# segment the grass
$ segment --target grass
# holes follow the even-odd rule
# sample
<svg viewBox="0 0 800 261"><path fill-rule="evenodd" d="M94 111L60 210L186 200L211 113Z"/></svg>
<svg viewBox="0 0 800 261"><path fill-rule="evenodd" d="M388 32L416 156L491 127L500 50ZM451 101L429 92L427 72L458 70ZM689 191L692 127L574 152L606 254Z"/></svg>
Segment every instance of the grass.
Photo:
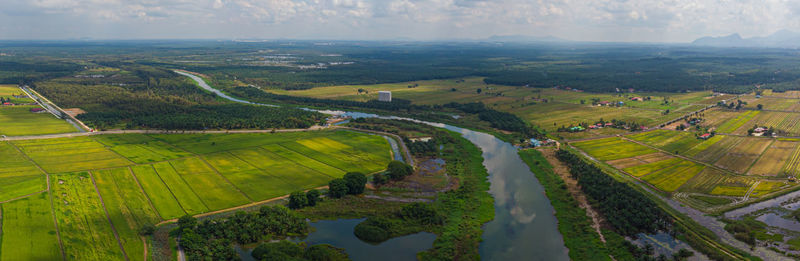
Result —
<svg viewBox="0 0 800 261"><path fill-rule="evenodd" d="M655 171L660 170L677 163L686 161L679 158L670 159L649 163L622 169L625 171L637 177L640 177L651 173Z"/></svg>
<svg viewBox="0 0 800 261"><path fill-rule="evenodd" d="M100 200L89 174L85 172L55 175L51 179L52 194L55 215L58 221L60 233L67 259L72 260L123 260L124 256L119 246Z"/></svg>
<svg viewBox="0 0 800 261"><path fill-rule="evenodd" d="M0 252L0 260L58 260L62 259L55 226L53 221L48 193L42 193L37 195L22 199L6 203L0 205L0 212L2 212L2 236Z"/></svg>
<svg viewBox="0 0 800 261"><path fill-rule="evenodd" d="M658 129L656 130L628 136L630 138L652 146L660 148L666 151L683 153L696 146L704 141L695 137L693 133L687 132Z"/></svg>
<svg viewBox="0 0 800 261"><path fill-rule="evenodd" d="M130 161L109 150L102 144L87 137L77 137L75 138L68 138L14 141L14 144L20 148L23 152L46 171L49 173L56 173L82 171L97 169L112 168L133 165Z"/></svg>
<svg viewBox="0 0 800 261"><path fill-rule="evenodd" d="M750 187L730 186L724 186L720 185L720 186L715 187L711 192L712 195L716 195L733 196L741 197L745 195L749 188Z"/></svg>
<svg viewBox="0 0 800 261"><path fill-rule="evenodd" d="M0 135L14 136L38 135L77 132L76 128L72 125L61 119L56 118L55 116L47 112L35 113L29 111L34 108L42 108L37 105L24 105L22 106L0 106Z"/></svg>
<svg viewBox="0 0 800 261"><path fill-rule="evenodd" d="M599 160L605 161L632 157L635 156L648 154L657 152L657 151L647 147L628 141L623 140L619 138L607 138L595 140L578 142L571 143L575 146L583 150Z"/></svg>
<svg viewBox="0 0 800 261"><path fill-rule="evenodd" d="M754 189L752 193L751 192L751 197L760 197L764 195L772 192L777 191L789 185L787 182L783 181L761 181Z"/></svg>
<svg viewBox="0 0 800 261"><path fill-rule="evenodd" d="M31 175L42 175L43 173L19 151L7 142L0 142L0 167L0 177L22 176Z"/></svg>
<svg viewBox="0 0 800 261"><path fill-rule="evenodd" d="M683 161L648 175L642 179L662 190L668 192L673 192L693 177L702 171L706 166L689 161Z"/></svg>
<svg viewBox="0 0 800 261"><path fill-rule="evenodd" d="M149 201L141 191L141 189L128 168L117 168L119 169L103 170L92 172L97 187L105 205L112 223L116 230L127 255L131 259L144 258L144 247L142 239L138 234L141 228L147 225L153 225L159 222L160 218L156 212L152 208Z"/></svg>
<svg viewBox="0 0 800 261"><path fill-rule="evenodd" d="M251 201L236 188L198 158L188 158L170 162L181 177L210 210L217 210L245 204Z"/></svg>
<svg viewBox="0 0 800 261"><path fill-rule="evenodd" d="M209 209L187 183L181 177L169 163L169 162L155 163L153 167L156 171L161 179L178 201L183 209L187 214L195 214L207 212Z"/></svg>
<svg viewBox="0 0 800 261"><path fill-rule="evenodd" d="M177 218L186 214L177 200L168 187L165 185L152 166L148 165L144 165L140 166L134 166L131 168L135 177L141 185L143 190L159 214L164 219L168 219Z"/></svg>
<svg viewBox="0 0 800 261"><path fill-rule="evenodd" d="M26 176L6 177L0 178L0 201L6 201L26 195L46 190L46 177L43 175L38 175L34 176Z"/></svg>
<svg viewBox="0 0 800 261"><path fill-rule="evenodd" d="M568 191L564 182L558 175L554 173L552 167L539 151L533 150L524 150L519 152L520 156L534 174L545 190L547 197L555 210L555 214L558 220L558 228L564 239L565 246L569 249L569 257L573 260L611 260L609 256L609 250L605 244L601 241L599 236L592 226L592 222L584 209L579 206L577 202Z"/></svg>

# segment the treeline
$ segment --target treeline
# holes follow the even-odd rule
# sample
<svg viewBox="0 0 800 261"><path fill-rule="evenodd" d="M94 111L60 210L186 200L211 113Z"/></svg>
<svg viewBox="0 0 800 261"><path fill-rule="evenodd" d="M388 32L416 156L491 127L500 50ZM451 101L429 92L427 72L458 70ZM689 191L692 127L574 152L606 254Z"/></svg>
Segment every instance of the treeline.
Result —
<svg viewBox="0 0 800 261"><path fill-rule="evenodd" d="M479 102L462 104L453 102L440 106L416 105L407 100L393 99L392 102L382 102L374 100L365 102L342 100L324 99L283 95L275 94L263 91L253 87L240 87L232 89L232 93L239 96L252 98L262 102L281 102L314 106L319 107L329 107L365 109L373 109L389 111L416 112L415 111L429 112L438 108L449 108L472 114L478 114L480 120L489 122L492 127L502 130L521 133L525 135L543 135L535 129L530 127L521 119L513 114L494 110Z"/></svg>
<svg viewBox="0 0 800 261"><path fill-rule="evenodd" d="M289 236L307 235L309 227L305 219L283 206L276 206L272 207L264 206L257 212L238 212L232 216L224 218L208 219L198 223L194 217L188 215L178 219L178 228L172 232L173 236L180 236L180 245L184 250L188 260L239 260L237 253L233 248L233 244L249 244L272 239L280 239Z"/></svg>
<svg viewBox="0 0 800 261"><path fill-rule="evenodd" d="M566 150L559 150L556 154L557 158L569 166L572 177L577 179L581 189L588 197L597 202L596 206L607 220L619 234L627 236L635 236L640 233L652 234L662 231L670 231L672 220L657 204L628 185L614 179L595 166L586 162L580 157Z"/></svg>
<svg viewBox="0 0 800 261"><path fill-rule="evenodd" d="M99 129L111 128L123 124L128 129L200 130L211 129L240 129L307 128L317 124L322 124L325 120L325 116L319 113L290 108L280 108L250 105L230 104L223 104L219 105L173 106L166 108L159 108L145 107L137 111L113 110L80 114L77 118Z"/></svg>

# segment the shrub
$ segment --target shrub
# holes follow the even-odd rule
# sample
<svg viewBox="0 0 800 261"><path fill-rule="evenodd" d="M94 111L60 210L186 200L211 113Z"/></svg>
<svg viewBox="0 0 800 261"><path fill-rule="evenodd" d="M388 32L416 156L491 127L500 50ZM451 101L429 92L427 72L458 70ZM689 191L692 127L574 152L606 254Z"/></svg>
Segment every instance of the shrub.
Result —
<svg viewBox="0 0 800 261"><path fill-rule="evenodd" d="M393 161L388 164L388 173L389 177L393 180L401 180L407 176L412 174L413 172L413 167L400 161Z"/></svg>
<svg viewBox="0 0 800 261"><path fill-rule="evenodd" d="M357 172L350 172L345 174L343 178L347 185L348 189L348 194L356 195L361 194L364 192L367 179L365 175L361 173Z"/></svg>
<svg viewBox="0 0 800 261"><path fill-rule="evenodd" d="M347 194L349 190L349 189L346 182L342 179L335 179L331 181L330 180L328 195L333 198L340 198Z"/></svg>
<svg viewBox="0 0 800 261"><path fill-rule="evenodd" d="M296 192L292 192L289 197L289 201L288 206L291 209L299 209L309 205L308 200L308 198L305 193L301 192L302 191L298 191Z"/></svg>
<svg viewBox="0 0 800 261"><path fill-rule="evenodd" d="M377 226L372 225L366 222L362 222L357 225L354 229L354 233L356 237L367 242L374 243L379 243L389 239L389 232L384 229Z"/></svg>
<svg viewBox="0 0 800 261"><path fill-rule="evenodd" d="M318 190L314 189L310 190L305 194L305 195L307 199L307 206L316 206L316 205L319 200L320 193Z"/></svg>

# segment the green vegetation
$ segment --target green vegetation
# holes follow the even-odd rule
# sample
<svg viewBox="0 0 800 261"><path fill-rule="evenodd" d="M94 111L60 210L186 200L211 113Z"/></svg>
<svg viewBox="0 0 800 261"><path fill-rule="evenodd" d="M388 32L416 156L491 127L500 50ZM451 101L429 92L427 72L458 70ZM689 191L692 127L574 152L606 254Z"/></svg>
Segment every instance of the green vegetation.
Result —
<svg viewBox="0 0 800 261"><path fill-rule="evenodd" d="M62 258L55 226L53 220L50 205L49 195L46 192L29 197L0 205L0 210L2 213L2 240L0 240L0 259L5 260L57 260Z"/></svg>
<svg viewBox="0 0 800 261"><path fill-rule="evenodd" d="M278 242L261 244L253 250L252 257L258 260L294 260L301 261L305 260L314 261L320 260L335 261L344 261L349 259L344 250L327 244L318 244L307 247L303 242L299 244L284 240Z"/></svg>
<svg viewBox="0 0 800 261"><path fill-rule="evenodd" d="M575 146L585 151L594 157L600 160L613 160L648 154L657 152L657 151L647 147L628 141L617 138L604 138L606 139L601 139L571 143Z"/></svg>
<svg viewBox="0 0 800 261"><path fill-rule="evenodd" d="M580 207L578 203L569 192L563 180L553 171L552 167L542 155L537 150L524 150L519 152L522 159L528 166L545 189L547 197L553 206L558 222L559 231L562 235L566 246L569 250L570 259L575 260L610 260L609 256L613 245L607 245L601 241L599 235L592 226L592 221L587 215L586 210ZM604 234L610 234L615 232L609 231ZM618 259L622 256L614 256Z"/></svg>
<svg viewBox="0 0 800 261"><path fill-rule="evenodd" d="M36 108L42 108L37 105L9 106L4 106L0 105L0 135L13 136L38 135L77 132L76 128L72 125L63 120L58 118L46 111L35 113L30 110Z"/></svg>

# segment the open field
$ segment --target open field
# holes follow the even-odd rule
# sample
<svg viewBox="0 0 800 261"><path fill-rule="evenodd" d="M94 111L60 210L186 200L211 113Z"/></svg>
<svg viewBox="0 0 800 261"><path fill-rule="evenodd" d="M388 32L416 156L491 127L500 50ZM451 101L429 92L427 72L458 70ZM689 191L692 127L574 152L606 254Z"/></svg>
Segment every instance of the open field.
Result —
<svg viewBox="0 0 800 261"><path fill-rule="evenodd" d="M645 176L642 179L655 186L663 191L670 192L674 191L680 187L690 179L703 170L705 166L690 161L682 160L682 161L668 166L664 166L663 168Z"/></svg>
<svg viewBox="0 0 800 261"><path fill-rule="evenodd" d="M694 134L690 132L679 131L659 130L661 129L632 135L627 136L630 138L672 153L681 154L705 141L697 138L696 138Z"/></svg>
<svg viewBox="0 0 800 261"><path fill-rule="evenodd" d="M35 135L63 133L77 132L75 127L63 120L57 118L53 115L47 112L34 113L29 110L36 108L41 108L37 105L24 105L22 106L0 106L0 135L12 136Z"/></svg>
<svg viewBox="0 0 800 261"><path fill-rule="evenodd" d="M750 167L768 147L773 141L773 139L763 138L746 138L746 139L728 152L727 154L714 163L715 165L740 173L747 173L747 171Z"/></svg>
<svg viewBox="0 0 800 261"><path fill-rule="evenodd" d="M782 171L787 162L800 143L789 141L782 141L778 140L771 144L768 149L764 152L760 158L752 167L748 173L753 175L776 176L787 176Z"/></svg>
<svg viewBox="0 0 800 261"><path fill-rule="evenodd" d="M187 214L197 214L239 206L325 185L331 180L352 171L371 173L383 170L391 159L391 149L384 137L349 131L319 131L315 132L263 134L155 135L127 134L69 138L26 140L0 143L0 162L8 166L9 171L0 170L0 202L26 196L0 205L3 212L2 256L10 255L11 259L60 259L61 254L56 241L54 254L50 241L58 239L54 231L53 215L57 221L67 260L141 260L145 252L145 245L138 233L142 227ZM42 231L34 231L22 218L38 221ZM24 233L42 236L35 238L9 236ZM38 193L47 189L47 174L50 178L51 192ZM41 224L51 224L53 229L47 230ZM34 254L29 253L30 249L42 249ZM9 225L18 227L7 230Z"/></svg>
<svg viewBox="0 0 800 261"><path fill-rule="evenodd" d="M53 175L51 182L54 210L57 220L67 259L74 260L124 260L123 254L105 212L104 207L92 181L91 176L86 172Z"/></svg>
<svg viewBox="0 0 800 261"><path fill-rule="evenodd" d="M739 114L735 117L728 120L722 123L717 127L716 131L720 133L734 133L738 129L744 126L748 126L748 128L753 124L746 124L760 113L760 111L746 111Z"/></svg>
<svg viewBox="0 0 800 261"><path fill-rule="evenodd" d="M619 138L604 138L606 139L601 139L586 141L576 142L572 144L588 153L597 159L605 161L632 157L657 152L656 150L628 141L623 140Z"/></svg>
<svg viewBox="0 0 800 261"><path fill-rule="evenodd" d="M9 102L15 104L23 104L34 103L33 99L29 98L18 86L14 85L4 85L0 84L0 96ZM25 97L18 97L23 96Z"/></svg>
<svg viewBox="0 0 800 261"><path fill-rule="evenodd" d="M2 213L2 238L0 238L0 259L5 260L58 260L62 259L51 211L48 193L41 193L33 196L0 205L0 210Z"/></svg>
<svg viewBox="0 0 800 261"><path fill-rule="evenodd" d="M744 141L746 138L730 136L720 136L722 138L715 142L708 144L701 144L702 146L709 145L706 149L701 151L697 150L691 152L696 154L692 157L697 160L708 163L714 163L725 155L740 143ZM707 140L712 142L712 139Z"/></svg>

